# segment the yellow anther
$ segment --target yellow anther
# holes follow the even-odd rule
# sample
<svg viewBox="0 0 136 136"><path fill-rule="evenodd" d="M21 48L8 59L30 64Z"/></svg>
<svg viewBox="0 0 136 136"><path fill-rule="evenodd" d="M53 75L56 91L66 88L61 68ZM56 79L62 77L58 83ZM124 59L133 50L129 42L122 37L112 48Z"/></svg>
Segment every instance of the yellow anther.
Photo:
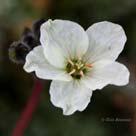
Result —
<svg viewBox="0 0 136 136"><path fill-rule="evenodd" d="M82 64L81 63L80 68L84 66L84 64Z"/></svg>

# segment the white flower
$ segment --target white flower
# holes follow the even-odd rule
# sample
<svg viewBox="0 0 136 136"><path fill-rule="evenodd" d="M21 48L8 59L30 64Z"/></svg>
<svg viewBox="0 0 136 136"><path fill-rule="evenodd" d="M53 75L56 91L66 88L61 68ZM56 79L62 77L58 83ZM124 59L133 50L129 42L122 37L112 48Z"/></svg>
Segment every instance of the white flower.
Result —
<svg viewBox="0 0 136 136"><path fill-rule="evenodd" d="M30 72L35 71L38 78L45 79L49 79L53 80L50 89L51 101L54 105L63 109L63 114L68 115L72 114L76 111L83 111L87 106L90 101L92 91L97 89L101 89L107 85L110 84L121 86L127 84L129 80L129 72L127 68L122 64L115 61L123 49L126 41L126 36L124 31L121 26L110 22L102 22L94 24L85 31L81 26L76 23L70 21L62 20L49 20L41 25L41 35L40 39L42 46L35 47L26 57L26 62L24 68L26 72Z"/></svg>

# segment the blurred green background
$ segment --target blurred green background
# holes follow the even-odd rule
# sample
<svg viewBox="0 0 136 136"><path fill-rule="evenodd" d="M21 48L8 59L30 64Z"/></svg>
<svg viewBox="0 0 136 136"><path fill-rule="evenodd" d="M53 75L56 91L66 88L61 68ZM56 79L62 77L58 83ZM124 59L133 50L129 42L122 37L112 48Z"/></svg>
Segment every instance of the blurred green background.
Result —
<svg viewBox="0 0 136 136"><path fill-rule="evenodd" d="M44 81L44 90L42 94L40 103L35 114L34 113L33 119L26 131L25 136L116 136L136 136L136 0L65 0L0 0L0 87L0 136L10 136L17 120L31 93L31 89L33 85L33 79L31 75L24 72L21 65L16 65L9 60L8 53L9 45L14 41L19 39L24 27L32 27L32 22L40 18L65 19L75 21L82 25L85 29L94 23L105 20L114 22L122 25L126 33L128 40L126 45L118 60L126 65L129 69L131 73L130 82L127 86L123 87L107 86L102 90L94 92L90 103L85 111L81 112L77 112L71 116L63 116L61 109L55 108L51 103L49 99L49 89L50 81ZM116 118L121 119L126 119L129 121L115 121Z"/></svg>

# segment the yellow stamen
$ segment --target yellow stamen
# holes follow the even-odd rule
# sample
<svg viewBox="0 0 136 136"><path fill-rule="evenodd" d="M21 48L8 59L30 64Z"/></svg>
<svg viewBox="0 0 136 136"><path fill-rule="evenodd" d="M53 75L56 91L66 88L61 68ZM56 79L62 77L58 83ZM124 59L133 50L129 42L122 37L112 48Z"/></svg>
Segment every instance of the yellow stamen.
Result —
<svg viewBox="0 0 136 136"><path fill-rule="evenodd" d="M69 73L67 74L71 75L77 71L74 69Z"/></svg>
<svg viewBox="0 0 136 136"><path fill-rule="evenodd" d="M75 64L77 67L77 69L80 69L79 65L77 63Z"/></svg>
<svg viewBox="0 0 136 136"><path fill-rule="evenodd" d="M76 68L79 69L83 67L85 65L83 64L76 64L78 63L74 64L78 67Z"/></svg>
<svg viewBox="0 0 136 136"><path fill-rule="evenodd" d="M69 58L68 61L73 67L74 65L74 64Z"/></svg>

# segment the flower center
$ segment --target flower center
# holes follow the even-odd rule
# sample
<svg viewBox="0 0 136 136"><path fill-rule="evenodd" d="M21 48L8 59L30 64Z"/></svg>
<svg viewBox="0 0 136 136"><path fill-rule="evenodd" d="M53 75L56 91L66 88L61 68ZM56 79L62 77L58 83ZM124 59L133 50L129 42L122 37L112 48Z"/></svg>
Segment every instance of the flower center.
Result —
<svg viewBox="0 0 136 136"><path fill-rule="evenodd" d="M82 77L87 73L88 69L92 67L92 65L91 64L87 64L80 59L76 59L70 60L69 58L67 65L66 64L66 69L67 73L73 77L75 79L81 79L81 77Z"/></svg>

